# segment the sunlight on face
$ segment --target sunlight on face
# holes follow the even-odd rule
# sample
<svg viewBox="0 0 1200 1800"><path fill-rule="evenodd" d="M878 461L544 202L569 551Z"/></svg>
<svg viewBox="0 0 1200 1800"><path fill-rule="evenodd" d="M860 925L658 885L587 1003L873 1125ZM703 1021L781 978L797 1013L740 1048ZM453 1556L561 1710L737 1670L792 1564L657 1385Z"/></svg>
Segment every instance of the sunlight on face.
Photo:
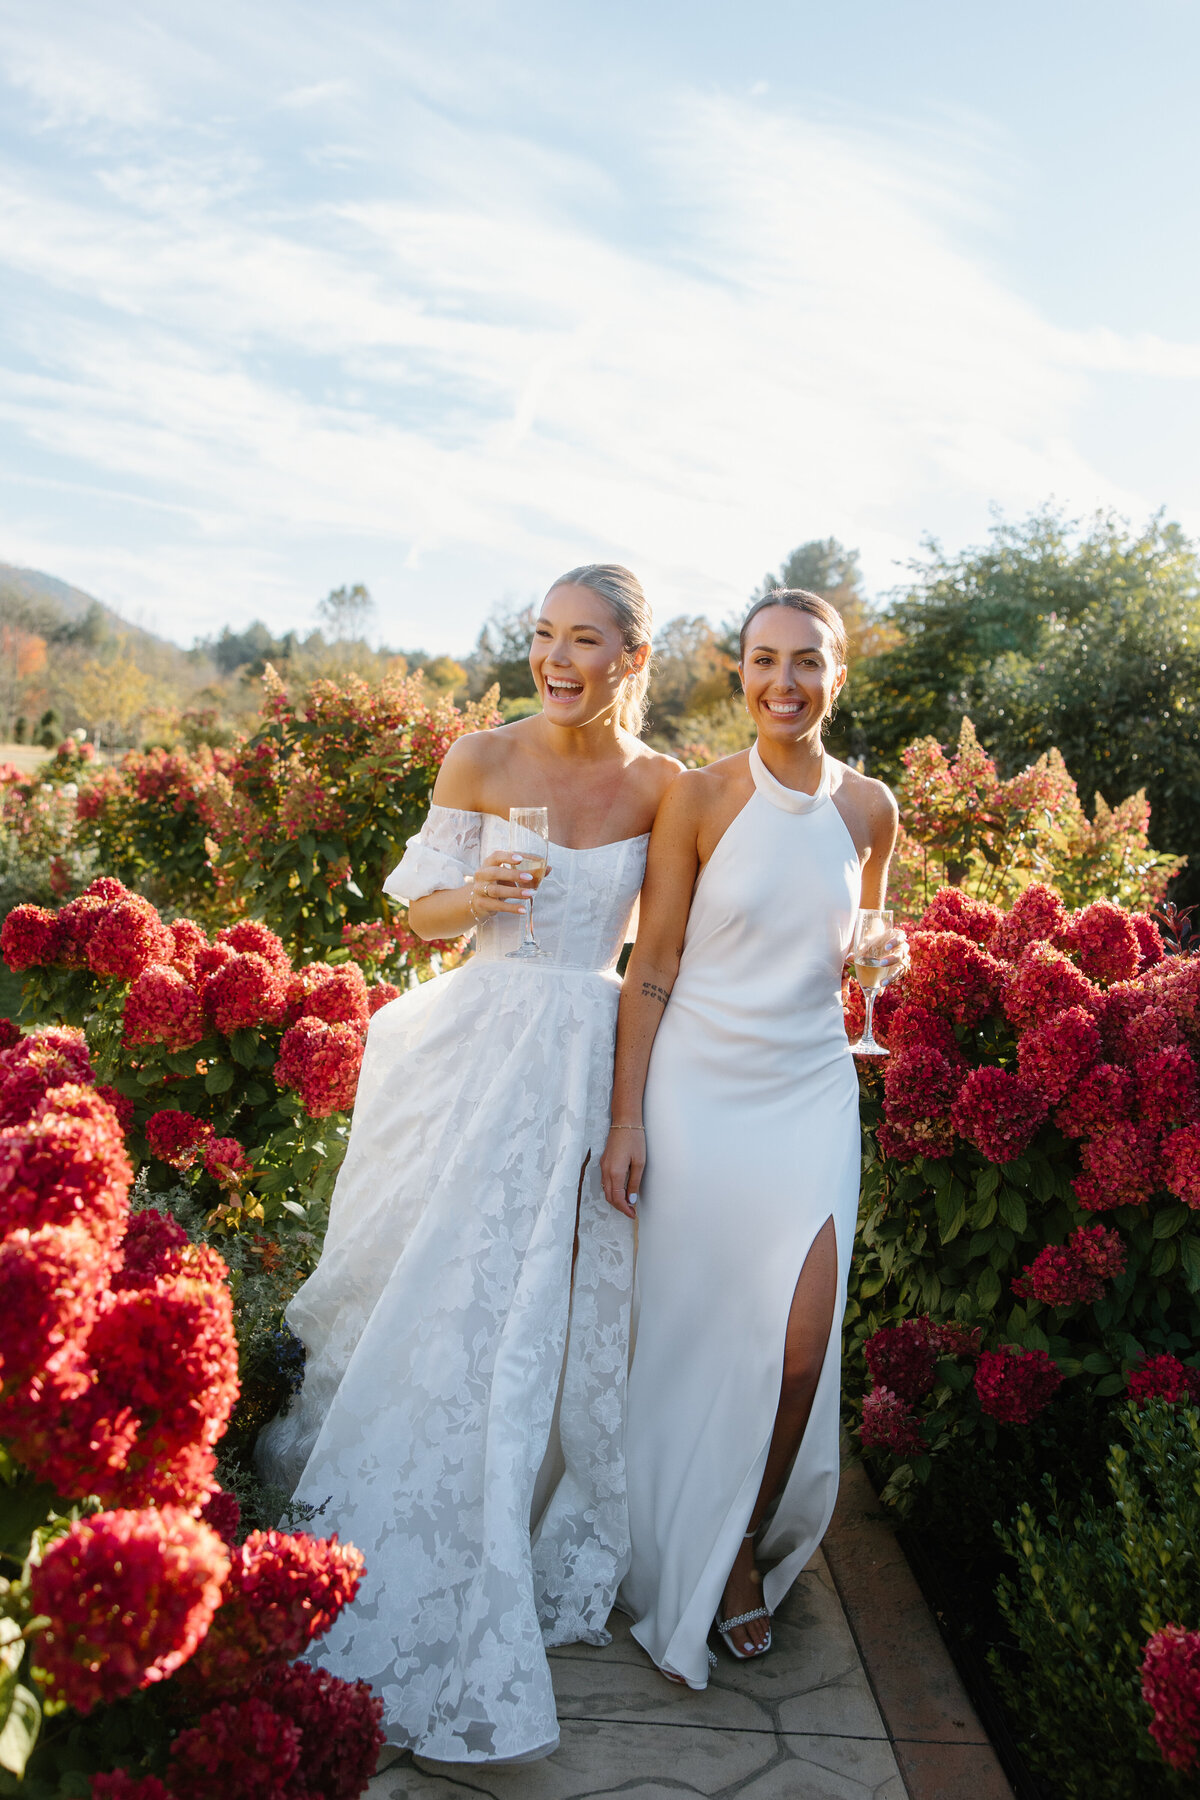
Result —
<svg viewBox="0 0 1200 1800"><path fill-rule="evenodd" d="M756 615L749 630L744 660L739 669L749 711L761 735L789 743L818 729L846 679L846 666L837 660L829 628L813 616L785 606L767 606Z"/></svg>
<svg viewBox="0 0 1200 1800"><path fill-rule="evenodd" d="M625 650L621 631L607 602L589 588L568 584L554 587L545 598L536 624L529 655L530 665L547 718L563 725L582 725L606 713L619 701L624 677L630 669L644 662L648 647L631 655Z"/></svg>

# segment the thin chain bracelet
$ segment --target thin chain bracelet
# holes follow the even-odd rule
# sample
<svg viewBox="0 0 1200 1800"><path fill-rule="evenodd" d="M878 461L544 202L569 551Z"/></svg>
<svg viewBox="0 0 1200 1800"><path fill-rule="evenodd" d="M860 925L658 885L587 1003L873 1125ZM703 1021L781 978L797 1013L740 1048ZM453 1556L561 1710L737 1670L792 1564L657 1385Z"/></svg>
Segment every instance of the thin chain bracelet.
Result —
<svg viewBox="0 0 1200 1800"><path fill-rule="evenodd" d="M630 1130L642 1132L644 1134L644 1126L632 1124L610 1124L610 1130Z"/></svg>

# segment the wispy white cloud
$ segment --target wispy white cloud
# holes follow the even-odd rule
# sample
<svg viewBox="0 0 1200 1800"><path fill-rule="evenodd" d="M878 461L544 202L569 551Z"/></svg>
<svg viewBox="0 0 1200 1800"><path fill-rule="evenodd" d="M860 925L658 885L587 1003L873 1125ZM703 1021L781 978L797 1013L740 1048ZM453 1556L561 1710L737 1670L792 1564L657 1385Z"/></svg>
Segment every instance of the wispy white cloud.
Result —
<svg viewBox="0 0 1200 1800"><path fill-rule="evenodd" d="M128 110L121 147L90 148L83 163L0 164L0 262L11 290L0 411L10 445L33 451L47 483L39 506L0 513L0 555L114 581L134 606L165 598L178 635L209 626L232 582L247 608L280 619L332 560L354 550L382 571L391 635L410 641L429 627L400 608L485 569L491 587L461 594L454 627L461 643L498 592L535 586L587 554L621 555L647 574L663 610L728 607L800 536L829 530L860 546L878 584L925 528L978 527L989 502L1025 508L1050 495L1144 511L1156 498L1090 460L1073 422L1097 374L1197 377L1200 349L1047 321L979 257L988 218L978 187L938 149L816 123L762 95L666 94L655 117L621 120L621 160L560 130L551 142L521 108L472 109L430 102L406 44L407 87L383 104L360 75L277 82L273 116L302 123L333 108L344 145L265 137L244 118L166 117L152 90ZM87 113L31 83L37 56L0 38L9 79L37 93L48 125ZM70 522L54 482L111 496ZM307 157L330 165L332 189L297 189L293 171ZM76 77L83 96L103 84L94 66ZM335 171L358 158L357 193Z"/></svg>

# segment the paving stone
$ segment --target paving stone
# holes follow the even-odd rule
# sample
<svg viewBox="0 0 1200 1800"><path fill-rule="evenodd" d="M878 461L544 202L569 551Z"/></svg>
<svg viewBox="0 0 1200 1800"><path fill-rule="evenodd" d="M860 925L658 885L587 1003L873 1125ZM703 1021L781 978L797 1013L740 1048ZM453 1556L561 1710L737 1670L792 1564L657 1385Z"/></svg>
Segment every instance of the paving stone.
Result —
<svg viewBox="0 0 1200 1800"><path fill-rule="evenodd" d="M737 1790L737 1800L905 1800L906 1791L889 1743L805 1736L778 1739L781 1754L771 1767Z"/></svg>

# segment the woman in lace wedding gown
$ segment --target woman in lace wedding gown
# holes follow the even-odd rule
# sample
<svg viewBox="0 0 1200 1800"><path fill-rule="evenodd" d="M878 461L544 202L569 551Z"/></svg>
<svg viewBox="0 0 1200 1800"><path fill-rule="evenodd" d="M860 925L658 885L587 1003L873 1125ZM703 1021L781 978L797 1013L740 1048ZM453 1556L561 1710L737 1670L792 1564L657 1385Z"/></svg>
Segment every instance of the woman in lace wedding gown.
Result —
<svg viewBox="0 0 1200 1800"><path fill-rule="evenodd" d="M260 1439L260 1467L321 1511L321 1525L362 1549L368 1568L357 1599L306 1657L343 1678L366 1678L383 1698L387 1741L446 1762L528 1758L553 1750L559 1734L545 1647L576 1641L599 1643L628 1554L622 1433L633 1249L630 1226L603 1203L598 1166L607 1131L618 982L613 972L643 875L648 831L662 793L679 768L620 727L619 714L638 728L648 646L648 610L633 576L608 564L566 575L546 596L530 657L544 713L456 743L445 761L425 825L386 884L424 937L451 937L478 922L475 956L380 1009L370 1026L349 1142L320 1263L287 1311L309 1354L302 1394ZM550 807L550 867L535 897L539 959L508 960L522 933L520 887L509 863L509 805Z"/></svg>
<svg viewBox="0 0 1200 1800"><path fill-rule="evenodd" d="M845 636L836 611L813 595L776 593L752 612L743 631L742 681L759 740L750 750L679 779L654 826L639 935L621 998L613 1122L631 1125L644 1121L646 1135L614 1130L602 1160L607 1197L625 1213L640 1188L635 1334L626 1440L632 1559L619 1604L634 1617L633 1634L667 1675L701 1689L708 1681L707 1639L715 1618L733 1654L744 1660L770 1649L770 1616L824 1535L838 1487L839 1337L859 1194L858 1087L843 1023L840 984L858 905L881 906L897 816L887 790L824 755L820 730L845 676Z"/></svg>

